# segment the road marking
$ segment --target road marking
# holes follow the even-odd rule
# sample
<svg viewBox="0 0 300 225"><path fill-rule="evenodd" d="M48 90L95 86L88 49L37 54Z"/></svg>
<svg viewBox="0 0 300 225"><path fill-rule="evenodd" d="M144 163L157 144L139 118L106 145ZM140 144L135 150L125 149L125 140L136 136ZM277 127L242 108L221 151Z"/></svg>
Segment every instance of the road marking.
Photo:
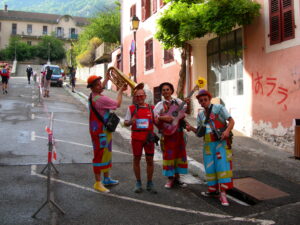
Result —
<svg viewBox="0 0 300 225"><path fill-rule="evenodd" d="M55 138L55 142L60 142L76 145L86 147L92 148L93 147L92 145L88 145L75 142L69 141L58 139ZM127 155L132 155L131 153L121 152L122 151L113 150L113 152L114 152ZM36 138L44 139L48 140L48 137L44 137L35 135Z"/></svg>
<svg viewBox="0 0 300 225"><path fill-rule="evenodd" d="M34 107L34 103L32 103L32 107Z"/></svg>
<svg viewBox="0 0 300 225"><path fill-rule="evenodd" d="M35 131L32 131L31 134L31 141L35 141L35 136L36 138L35 134Z"/></svg>
<svg viewBox="0 0 300 225"><path fill-rule="evenodd" d="M57 107L53 106L48 106L48 109L52 108L56 109L69 110L71 112L80 112L81 114L82 111L72 109L68 108Z"/></svg>
<svg viewBox="0 0 300 225"><path fill-rule="evenodd" d="M258 223L264 225L270 225L275 224L275 222L271 220L265 220L253 218L235 217L228 215L212 213L183 208L171 206L168 205L151 202L146 201L129 197L110 193L102 193L95 190L94 189L83 186L69 182L64 181L59 179L51 178L51 180L60 183L64 184L84 190L99 194L105 195L116 198L129 201L138 203L157 207L171 210L200 215L219 218L232 220L237 221L249 222ZM36 173L36 165L32 165L31 168L31 175L34 175L47 180L47 176L39 174Z"/></svg>
<svg viewBox="0 0 300 225"><path fill-rule="evenodd" d="M35 114L32 113L31 118L33 121L35 117Z"/></svg>
<svg viewBox="0 0 300 225"><path fill-rule="evenodd" d="M71 121L69 121L57 119L53 119L54 121L58 121L67 123L76 124L88 126L90 124L77 122ZM49 120L50 119L46 117L42 117L36 116L36 118L41 119Z"/></svg>

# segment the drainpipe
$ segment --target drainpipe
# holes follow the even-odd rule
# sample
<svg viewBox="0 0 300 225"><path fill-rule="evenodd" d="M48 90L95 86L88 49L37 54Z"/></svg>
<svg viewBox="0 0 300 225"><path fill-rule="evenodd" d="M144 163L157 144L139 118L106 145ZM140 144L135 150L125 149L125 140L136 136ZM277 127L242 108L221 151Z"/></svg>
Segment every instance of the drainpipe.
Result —
<svg viewBox="0 0 300 225"><path fill-rule="evenodd" d="M191 82L190 77L190 63L191 65L190 56L190 52L191 48L189 44L187 44L186 59L186 83L185 96L187 96L190 91L190 86Z"/></svg>

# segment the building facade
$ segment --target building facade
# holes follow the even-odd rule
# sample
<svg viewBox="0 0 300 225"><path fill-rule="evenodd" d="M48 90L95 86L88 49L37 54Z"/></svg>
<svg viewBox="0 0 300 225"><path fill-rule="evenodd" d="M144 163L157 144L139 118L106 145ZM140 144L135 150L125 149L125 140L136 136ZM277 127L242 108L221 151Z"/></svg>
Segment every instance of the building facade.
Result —
<svg viewBox="0 0 300 225"><path fill-rule="evenodd" d="M189 41L190 49L187 59L187 77L184 91L188 93L193 87L198 76L205 77L208 82L207 88L228 110L236 121L235 129L248 136L252 136L280 147L288 151L293 151L294 139L294 119L300 118L300 68L299 64L300 58L300 4L298 0L257 0L261 5L261 14L251 25L243 27L237 27L230 33L224 36L208 35L202 38ZM132 73L136 69L137 82L145 82L156 99L156 87L161 83L167 81L173 83L176 89L179 76L179 72L181 63L180 52L177 48L165 52L160 43L153 37L156 31L156 21L160 14L168 5L159 0L131 0L122 2L122 16L121 41L122 47L117 57L122 59L122 64L116 62L126 74ZM137 42L134 42L134 32L129 25L134 14L140 19L140 24L135 34ZM193 97L192 106L192 113L195 117L200 108L198 102ZM133 58L136 53L136 60Z"/></svg>
<svg viewBox="0 0 300 225"><path fill-rule="evenodd" d="M38 43L40 38L44 35L50 35L54 34L58 38L64 41L66 49L70 48L71 40L75 40L78 38L78 34L82 31L83 27L88 24L87 19L82 17L75 17L68 15L60 15L40 13L17 11L9 10L7 5L5 5L4 10L0 10L0 49L5 48L8 44L11 36L18 36L22 38L20 39L30 45L34 45Z"/></svg>

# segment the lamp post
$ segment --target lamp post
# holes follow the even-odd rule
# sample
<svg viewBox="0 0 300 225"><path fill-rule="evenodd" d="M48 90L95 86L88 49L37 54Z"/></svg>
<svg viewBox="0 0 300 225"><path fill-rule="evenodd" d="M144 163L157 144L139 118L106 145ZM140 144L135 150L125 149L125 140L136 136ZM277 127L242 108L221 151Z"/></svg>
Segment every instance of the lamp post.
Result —
<svg viewBox="0 0 300 225"><path fill-rule="evenodd" d="M139 19L136 15L134 15L131 22L131 27L134 33L133 32L134 38L134 69L133 73L134 77L134 82L138 83L137 82L137 78L136 75L137 71L136 58L136 32L138 29L140 20Z"/></svg>
<svg viewBox="0 0 300 225"><path fill-rule="evenodd" d="M48 60L47 64L50 65L50 42L48 42Z"/></svg>

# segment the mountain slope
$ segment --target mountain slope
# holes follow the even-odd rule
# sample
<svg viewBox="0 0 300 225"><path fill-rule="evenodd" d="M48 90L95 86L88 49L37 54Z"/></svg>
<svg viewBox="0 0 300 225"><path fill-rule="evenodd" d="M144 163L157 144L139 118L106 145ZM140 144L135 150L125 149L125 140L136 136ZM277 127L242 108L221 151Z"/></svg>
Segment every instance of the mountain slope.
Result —
<svg viewBox="0 0 300 225"><path fill-rule="evenodd" d="M98 12L105 10L109 8L115 7L116 0L28 0L24 1L16 0L6 0L4 1L8 6L8 10L26 11L31 12L37 12L55 14L62 14L60 15L66 14L74 16L90 17L94 15Z"/></svg>

